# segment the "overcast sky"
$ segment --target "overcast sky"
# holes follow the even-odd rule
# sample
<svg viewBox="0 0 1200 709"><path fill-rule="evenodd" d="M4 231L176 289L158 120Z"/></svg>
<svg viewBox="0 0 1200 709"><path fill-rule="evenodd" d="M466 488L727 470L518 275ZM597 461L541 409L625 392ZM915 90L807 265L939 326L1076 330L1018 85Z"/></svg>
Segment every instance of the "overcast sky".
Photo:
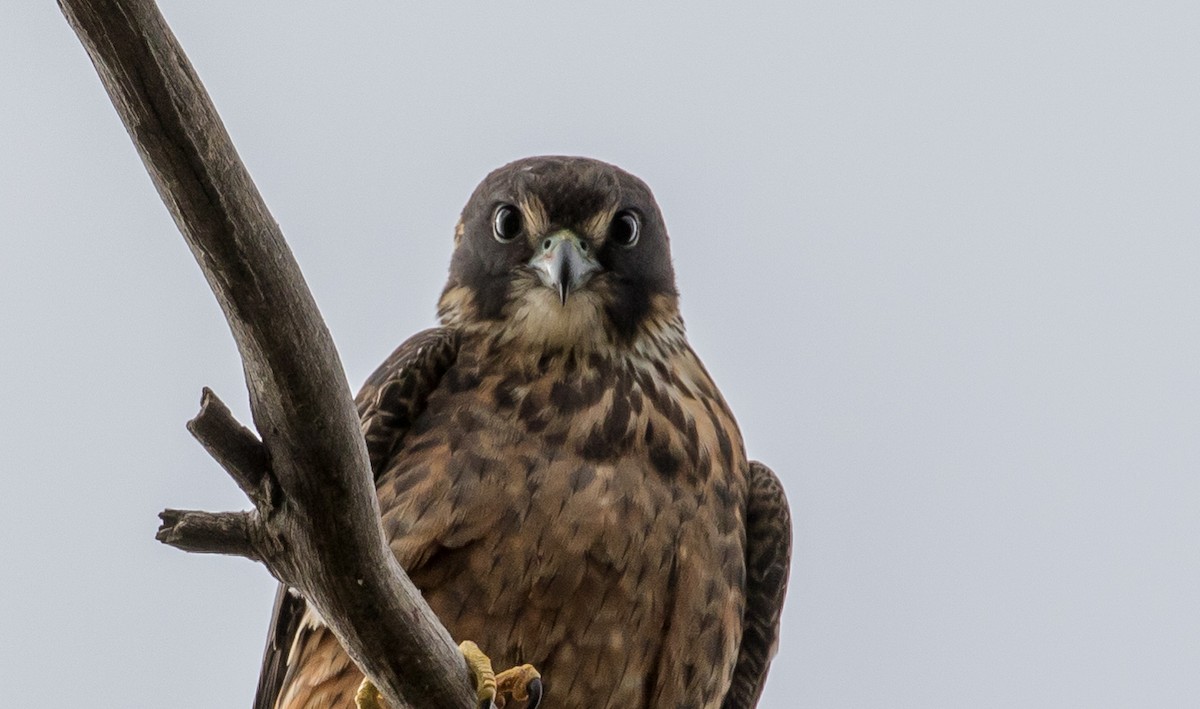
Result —
<svg viewBox="0 0 1200 709"><path fill-rule="evenodd" d="M767 4L394 2L318 3L171 0L162 4L304 270L355 387L404 337L432 323L459 208L487 170L526 154L585 154L620 164L652 185L666 215L691 340L736 411L752 456L771 464L787 486L796 519L795 553L781 648L762 705L769 707L1200 707L1200 4L1193 2L815 2ZM141 165L82 48L50 1L5 0L0 12L0 704L30 707L49 694L58 704L119 709L249 707L276 584L261 567L240 559L186 555L155 543L156 513L167 506L220 510L245 506L240 492L183 430L208 384L248 422L239 362L223 317Z"/></svg>

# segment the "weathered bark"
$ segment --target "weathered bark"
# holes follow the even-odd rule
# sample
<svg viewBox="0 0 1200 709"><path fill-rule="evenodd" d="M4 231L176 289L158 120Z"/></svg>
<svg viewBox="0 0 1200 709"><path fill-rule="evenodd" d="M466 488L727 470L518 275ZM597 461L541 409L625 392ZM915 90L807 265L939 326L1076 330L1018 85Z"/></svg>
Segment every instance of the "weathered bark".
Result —
<svg viewBox="0 0 1200 709"><path fill-rule="evenodd" d="M203 271L229 323L242 358L254 421L262 440L238 424L212 393L206 391L201 412L188 427L255 503L252 512L216 513L165 510L159 540L187 551L235 554L260 561L280 580L300 590L329 623L349 653L393 705L463 709L475 706L464 663L451 639L397 563L381 533L378 506L357 417L336 349L287 245L240 160L196 73L151 0L59 0L60 6L88 52L150 175Z"/></svg>

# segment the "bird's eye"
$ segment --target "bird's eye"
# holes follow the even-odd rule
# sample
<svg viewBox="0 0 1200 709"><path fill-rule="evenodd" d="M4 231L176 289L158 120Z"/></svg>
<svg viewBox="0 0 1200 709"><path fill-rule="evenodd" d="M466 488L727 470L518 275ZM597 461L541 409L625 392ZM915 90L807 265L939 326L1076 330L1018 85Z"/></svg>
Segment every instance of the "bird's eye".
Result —
<svg viewBox="0 0 1200 709"><path fill-rule="evenodd" d="M609 240L618 245L627 248L634 246L638 241L640 234L640 222L636 213L625 211L618 214L610 226L609 235Z"/></svg>
<svg viewBox="0 0 1200 709"><path fill-rule="evenodd" d="M520 234L522 227L522 218L520 213L515 207L506 204L498 207L494 213L493 224L493 236L499 243L508 243L512 241Z"/></svg>

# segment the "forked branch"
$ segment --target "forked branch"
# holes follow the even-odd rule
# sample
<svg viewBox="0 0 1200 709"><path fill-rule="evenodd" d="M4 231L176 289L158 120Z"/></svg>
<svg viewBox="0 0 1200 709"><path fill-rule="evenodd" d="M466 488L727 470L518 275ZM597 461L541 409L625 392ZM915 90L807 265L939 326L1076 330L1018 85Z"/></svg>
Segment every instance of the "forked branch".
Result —
<svg viewBox="0 0 1200 709"><path fill-rule="evenodd" d="M466 709L475 705L462 659L448 634L400 568L385 542L380 527L378 506L354 407L333 342L281 233L245 169L196 73L151 0L58 0L61 8L85 47L160 194L203 271L229 323L242 358L254 421L262 440L238 424L210 392L190 429L251 499L256 509L244 513L164 512L160 540L189 551L237 554L262 561L278 579L300 590L328 622L348 652L394 706Z"/></svg>

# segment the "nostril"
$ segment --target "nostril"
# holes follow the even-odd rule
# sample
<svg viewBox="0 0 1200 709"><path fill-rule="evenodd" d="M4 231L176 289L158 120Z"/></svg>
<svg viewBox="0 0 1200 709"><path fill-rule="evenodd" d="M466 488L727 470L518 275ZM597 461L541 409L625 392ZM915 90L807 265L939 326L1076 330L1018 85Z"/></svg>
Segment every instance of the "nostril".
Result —
<svg viewBox="0 0 1200 709"><path fill-rule="evenodd" d="M585 253L589 250L589 245L587 241L580 241L580 250Z"/></svg>
<svg viewBox="0 0 1200 709"><path fill-rule="evenodd" d="M547 239L543 242L542 246L544 250L549 250L551 247L553 243L551 239Z"/></svg>

